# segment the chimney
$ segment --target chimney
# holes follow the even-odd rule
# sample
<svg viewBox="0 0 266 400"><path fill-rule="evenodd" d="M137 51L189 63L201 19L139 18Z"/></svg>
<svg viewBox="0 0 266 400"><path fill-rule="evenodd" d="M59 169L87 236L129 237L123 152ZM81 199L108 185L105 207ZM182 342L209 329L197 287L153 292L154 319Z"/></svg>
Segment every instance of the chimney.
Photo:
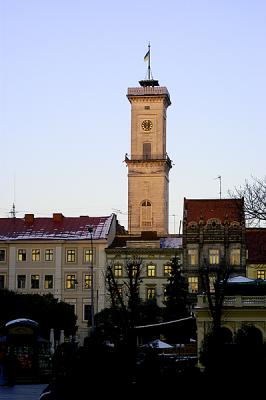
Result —
<svg viewBox="0 0 266 400"><path fill-rule="evenodd" d="M64 217L62 213L53 213L53 222L62 222Z"/></svg>
<svg viewBox="0 0 266 400"><path fill-rule="evenodd" d="M35 223L34 222L34 214L25 214L25 223L30 225L31 224Z"/></svg>

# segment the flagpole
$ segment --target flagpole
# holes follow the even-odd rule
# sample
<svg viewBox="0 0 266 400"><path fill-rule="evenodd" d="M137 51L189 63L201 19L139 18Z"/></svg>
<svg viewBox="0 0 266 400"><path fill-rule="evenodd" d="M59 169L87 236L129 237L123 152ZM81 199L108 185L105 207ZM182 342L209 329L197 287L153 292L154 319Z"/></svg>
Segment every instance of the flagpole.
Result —
<svg viewBox="0 0 266 400"><path fill-rule="evenodd" d="M152 79L151 78L151 74L150 61L150 44L149 42L148 49L149 49L148 52L148 80Z"/></svg>

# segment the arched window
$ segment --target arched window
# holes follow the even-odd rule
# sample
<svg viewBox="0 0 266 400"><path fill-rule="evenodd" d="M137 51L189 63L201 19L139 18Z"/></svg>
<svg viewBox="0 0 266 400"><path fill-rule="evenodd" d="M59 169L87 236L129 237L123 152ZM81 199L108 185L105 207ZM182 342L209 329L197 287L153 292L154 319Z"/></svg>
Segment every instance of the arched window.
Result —
<svg viewBox="0 0 266 400"><path fill-rule="evenodd" d="M141 204L141 226L146 227L151 227L152 225L152 206L150 201L148 200L144 200Z"/></svg>

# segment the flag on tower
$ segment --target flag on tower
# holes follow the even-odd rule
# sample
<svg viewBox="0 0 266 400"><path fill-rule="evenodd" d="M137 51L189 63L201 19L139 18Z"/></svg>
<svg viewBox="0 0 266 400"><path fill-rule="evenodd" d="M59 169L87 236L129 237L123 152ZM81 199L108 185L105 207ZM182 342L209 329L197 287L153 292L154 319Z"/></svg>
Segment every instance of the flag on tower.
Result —
<svg viewBox="0 0 266 400"><path fill-rule="evenodd" d="M145 62L149 60L150 50L148 50L148 51L144 57L144 60Z"/></svg>

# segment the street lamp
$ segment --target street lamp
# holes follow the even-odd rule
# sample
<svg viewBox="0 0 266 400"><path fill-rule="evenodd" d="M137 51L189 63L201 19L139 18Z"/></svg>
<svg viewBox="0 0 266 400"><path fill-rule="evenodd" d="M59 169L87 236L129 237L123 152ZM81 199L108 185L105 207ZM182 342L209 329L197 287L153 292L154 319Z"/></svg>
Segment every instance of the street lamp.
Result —
<svg viewBox="0 0 266 400"><path fill-rule="evenodd" d="M92 242L93 234L93 226L88 226L88 231L90 235L91 253L91 263L90 267L91 271L91 311L90 315L91 319L91 334L94 333L95 328L94 315L94 280L93 261L93 240Z"/></svg>

